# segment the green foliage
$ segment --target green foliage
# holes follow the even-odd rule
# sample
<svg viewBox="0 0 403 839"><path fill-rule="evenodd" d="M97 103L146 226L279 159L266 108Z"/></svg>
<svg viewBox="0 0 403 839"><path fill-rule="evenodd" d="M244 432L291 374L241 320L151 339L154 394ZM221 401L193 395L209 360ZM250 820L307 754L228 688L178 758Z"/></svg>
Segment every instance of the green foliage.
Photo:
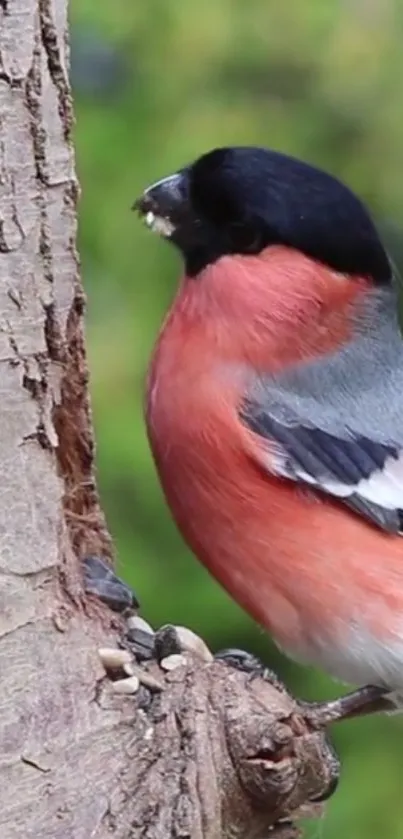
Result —
<svg viewBox="0 0 403 839"><path fill-rule="evenodd" d="M174 621L191 625L214 647L241 646L261 654L299 695L313 699L337 694L338 688L321 674L289 664L217 586L183 546L164 503L145 438L142 414L143 382L148 359L161 320L174 292L180 260L168 246L150 235L129 211L133 200L147 183L172 171L206 149L221 144L255 143L272 146L321 165L345 179L367 200L378 218L400 230L403 224L403 118L401 84L401 46L403 34L403 9L398 0L342 3L328 0L282 3L272 0L185 0L151 0L141 3L72 0L72 30L85 55L86 38L105 44L120 58L116 79L103 82L101 69L93 68L97 83L91 86L86 68L76 72L77 158L83 193L80 209L79 243L89 304L88 335L100 482L103 500L118 549L120 569L138 592L145 616L156 623ZM312 837L371 839L403 837L403 730L399 719L357 721L340 727L333 734L344 765L342 783L322 824L312 826ZM395 237L397 260L403 247L399 237Z"/></svg>

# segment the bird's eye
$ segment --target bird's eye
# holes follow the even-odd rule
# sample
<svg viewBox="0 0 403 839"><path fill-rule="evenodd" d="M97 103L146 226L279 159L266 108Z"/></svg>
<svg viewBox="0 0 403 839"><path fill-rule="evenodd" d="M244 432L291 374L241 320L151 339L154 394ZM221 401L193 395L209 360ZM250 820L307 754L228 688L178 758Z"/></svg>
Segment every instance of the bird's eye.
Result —
<svg viewBox="0 0 403 839"><path fill-rule="evenodd" d="M256 225L252 225L244 222L233 222L230 227L230 233L232 242L236 249L244 253L256 253L261 249L262 239L261 232Z"/></svg>

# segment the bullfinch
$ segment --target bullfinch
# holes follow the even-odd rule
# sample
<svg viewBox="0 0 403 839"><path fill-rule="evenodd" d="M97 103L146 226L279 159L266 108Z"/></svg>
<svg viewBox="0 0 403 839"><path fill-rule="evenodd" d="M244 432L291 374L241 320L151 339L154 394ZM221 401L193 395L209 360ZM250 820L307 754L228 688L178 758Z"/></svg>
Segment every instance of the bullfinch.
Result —
<svg viewBox="0 0 403 839"><path fill-rule="evenodd" d="M146 189L135 205L148 226L179 248L185 266L176 296L160 332L149 368L145 413L150 444L166 500L187 545L232 597L269 632L279 647L296 660L324 668L336 678L360 688L326 706L334 719L398 706L403 687L403 344L398 324L396 280L386 252L368 211L352 191L331 175L281 153L254 147L217 148Z"/></svg>

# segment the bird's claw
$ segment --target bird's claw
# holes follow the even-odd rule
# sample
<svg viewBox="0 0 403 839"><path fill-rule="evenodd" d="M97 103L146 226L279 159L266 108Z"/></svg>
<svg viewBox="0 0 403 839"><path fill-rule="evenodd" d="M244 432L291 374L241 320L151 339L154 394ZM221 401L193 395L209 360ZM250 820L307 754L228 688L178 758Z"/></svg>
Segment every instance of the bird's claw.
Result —
<svg viewBox="0 0 403 839"><path fill-rule="evenodd" d="M272 684L283 693L287 689L279 679L277 675L269 668L256 656L246 651L235 648L230 648L219 651L215 654L214 659L225 663L230 666L249 674L252 678L259 676Z"/></svg>
<svg viewBox="0 0 403 839"><path fill-rule="evenodd" d="M229 648L227 649L221 650L214 655L214 659L220 661L241 671L253 674L262 674L266 668L263 663L259 658L248 652L237 648Z"/></svg>

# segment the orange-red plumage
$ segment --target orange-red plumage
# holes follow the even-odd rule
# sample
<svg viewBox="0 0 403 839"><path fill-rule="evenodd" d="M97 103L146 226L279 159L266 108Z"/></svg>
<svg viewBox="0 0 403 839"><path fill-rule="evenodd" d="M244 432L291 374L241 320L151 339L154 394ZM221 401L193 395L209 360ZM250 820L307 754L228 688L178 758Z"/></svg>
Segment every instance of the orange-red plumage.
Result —
<svg viewBox="0 0 403 839"><path fill-rule="evenodd" d="M322 655L314 652L328 634L330 643L347 643L357 601L362 602L361 618L369 633L380 623L385 634L394 633L388 615L403 610L403 592L396 597L395 577L403 578L403 545L397 536L385 543L385 538L332 499L320 500L310 491L268 474L250 454L259 442L241 423L237 413L251 370L268 370L333 349L349 335L355 304L369 286L362 280L352 283L297 253L281 247L269 249L257 266L255 257L228 257L209 267L198 280L185 279L159 338L150 370L147 401L147 419L151 444L166 497L175 518L190 547L233 597L272 633L278 644L295 656L313 661ZM381 570L385 577L384 591L373 591ZM389 572L385 575L385 551L389 558Z"/></svg>

